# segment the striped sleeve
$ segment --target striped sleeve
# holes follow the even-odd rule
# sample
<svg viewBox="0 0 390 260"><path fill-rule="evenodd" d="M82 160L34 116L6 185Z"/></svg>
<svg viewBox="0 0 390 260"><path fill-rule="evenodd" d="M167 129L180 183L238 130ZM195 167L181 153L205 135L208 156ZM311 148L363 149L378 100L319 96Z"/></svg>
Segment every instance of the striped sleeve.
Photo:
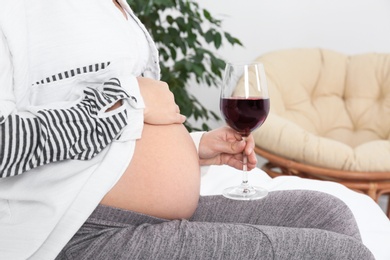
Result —
<svg viewBox="0 0 390 260"><path fill-rule="evenodd" d="M68 159L83 160L89 160L100 152L115 139L119 137L123 128L127 125L127 113L125 109L118 108L112 113L104 113L105 109L118 101L131 98L121 86L120 82L116 77L104 82L102 89L88 88L84 89L84 96L81 102L68 109L47 109L39 110L34 118L25 118L18 115L12 114L0 122L0 177L3 178L18 175L29 170L49 163Z"/></svg>

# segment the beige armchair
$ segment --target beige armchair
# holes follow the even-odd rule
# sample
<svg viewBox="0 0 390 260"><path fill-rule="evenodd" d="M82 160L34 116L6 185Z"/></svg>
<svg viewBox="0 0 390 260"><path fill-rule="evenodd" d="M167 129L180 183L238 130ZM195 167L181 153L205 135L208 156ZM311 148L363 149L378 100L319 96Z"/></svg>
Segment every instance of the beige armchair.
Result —
<svg viewBox="0 0 390 260"><path fill-rule="evenodd" d="M257 153L269 161L262 168L272 177L283 175L295 175L308 178L336 181L352 189L363 192L378 201L379 196L390 194L390 54L382 54L370 53L350 56L330 50L320 49L292 49L272 52L261 56L256 60L263 63L266 71L271 103L270 114L263 126L254 132ZM387 213L390 218L390 204Z"/></svg>

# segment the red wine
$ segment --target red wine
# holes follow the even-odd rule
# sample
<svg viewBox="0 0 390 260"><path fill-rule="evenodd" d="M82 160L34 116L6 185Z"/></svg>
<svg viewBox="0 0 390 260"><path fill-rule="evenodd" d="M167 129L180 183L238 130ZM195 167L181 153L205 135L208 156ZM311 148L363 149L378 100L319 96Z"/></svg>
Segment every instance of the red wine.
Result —
<svg viewBox="0 0 390 260"><path fill-rule="evenodd" d="M220 104L221 112L227 124L238 132L244 136L248 136L253 130L262 125L269 113L270 103L269 99L255 98L243 99L245 98L222 98Z"/></svg>

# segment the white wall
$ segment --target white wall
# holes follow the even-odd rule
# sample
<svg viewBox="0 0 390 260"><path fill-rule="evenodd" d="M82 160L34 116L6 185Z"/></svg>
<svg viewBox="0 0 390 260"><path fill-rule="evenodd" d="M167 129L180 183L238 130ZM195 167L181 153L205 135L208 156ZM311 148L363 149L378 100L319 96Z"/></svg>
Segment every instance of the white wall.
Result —
<svg viewBox="0 0 390 260"><path fill-rule="evenodd" d="M349 54L353 54L365 52L390 52L390 0L196 0L202 8L206 8L214 16L223 20L223 29L240 39L244 43L244 48L238 47L232 48L228 46L218 50L218 55L227 60L251 60L264 53L275 50L294 47L319 47L331 49ZM219 113L219 89L193 85L189 90L208 108ZM216 127L224 122L209 122L209 126Z"/></svg>

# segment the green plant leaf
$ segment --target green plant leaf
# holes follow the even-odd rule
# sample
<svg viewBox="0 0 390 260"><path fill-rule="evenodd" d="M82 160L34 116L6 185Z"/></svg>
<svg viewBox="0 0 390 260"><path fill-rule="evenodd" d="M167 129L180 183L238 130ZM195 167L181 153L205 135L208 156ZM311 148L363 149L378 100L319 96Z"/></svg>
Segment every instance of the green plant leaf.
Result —
<svg viewBox="0 0 390 260"><path fill-rule="evenodd" d="M221 47L222 41L222 35L218 32L217 31L214 35L214 44L217 50L218 49Z"/></svg>

